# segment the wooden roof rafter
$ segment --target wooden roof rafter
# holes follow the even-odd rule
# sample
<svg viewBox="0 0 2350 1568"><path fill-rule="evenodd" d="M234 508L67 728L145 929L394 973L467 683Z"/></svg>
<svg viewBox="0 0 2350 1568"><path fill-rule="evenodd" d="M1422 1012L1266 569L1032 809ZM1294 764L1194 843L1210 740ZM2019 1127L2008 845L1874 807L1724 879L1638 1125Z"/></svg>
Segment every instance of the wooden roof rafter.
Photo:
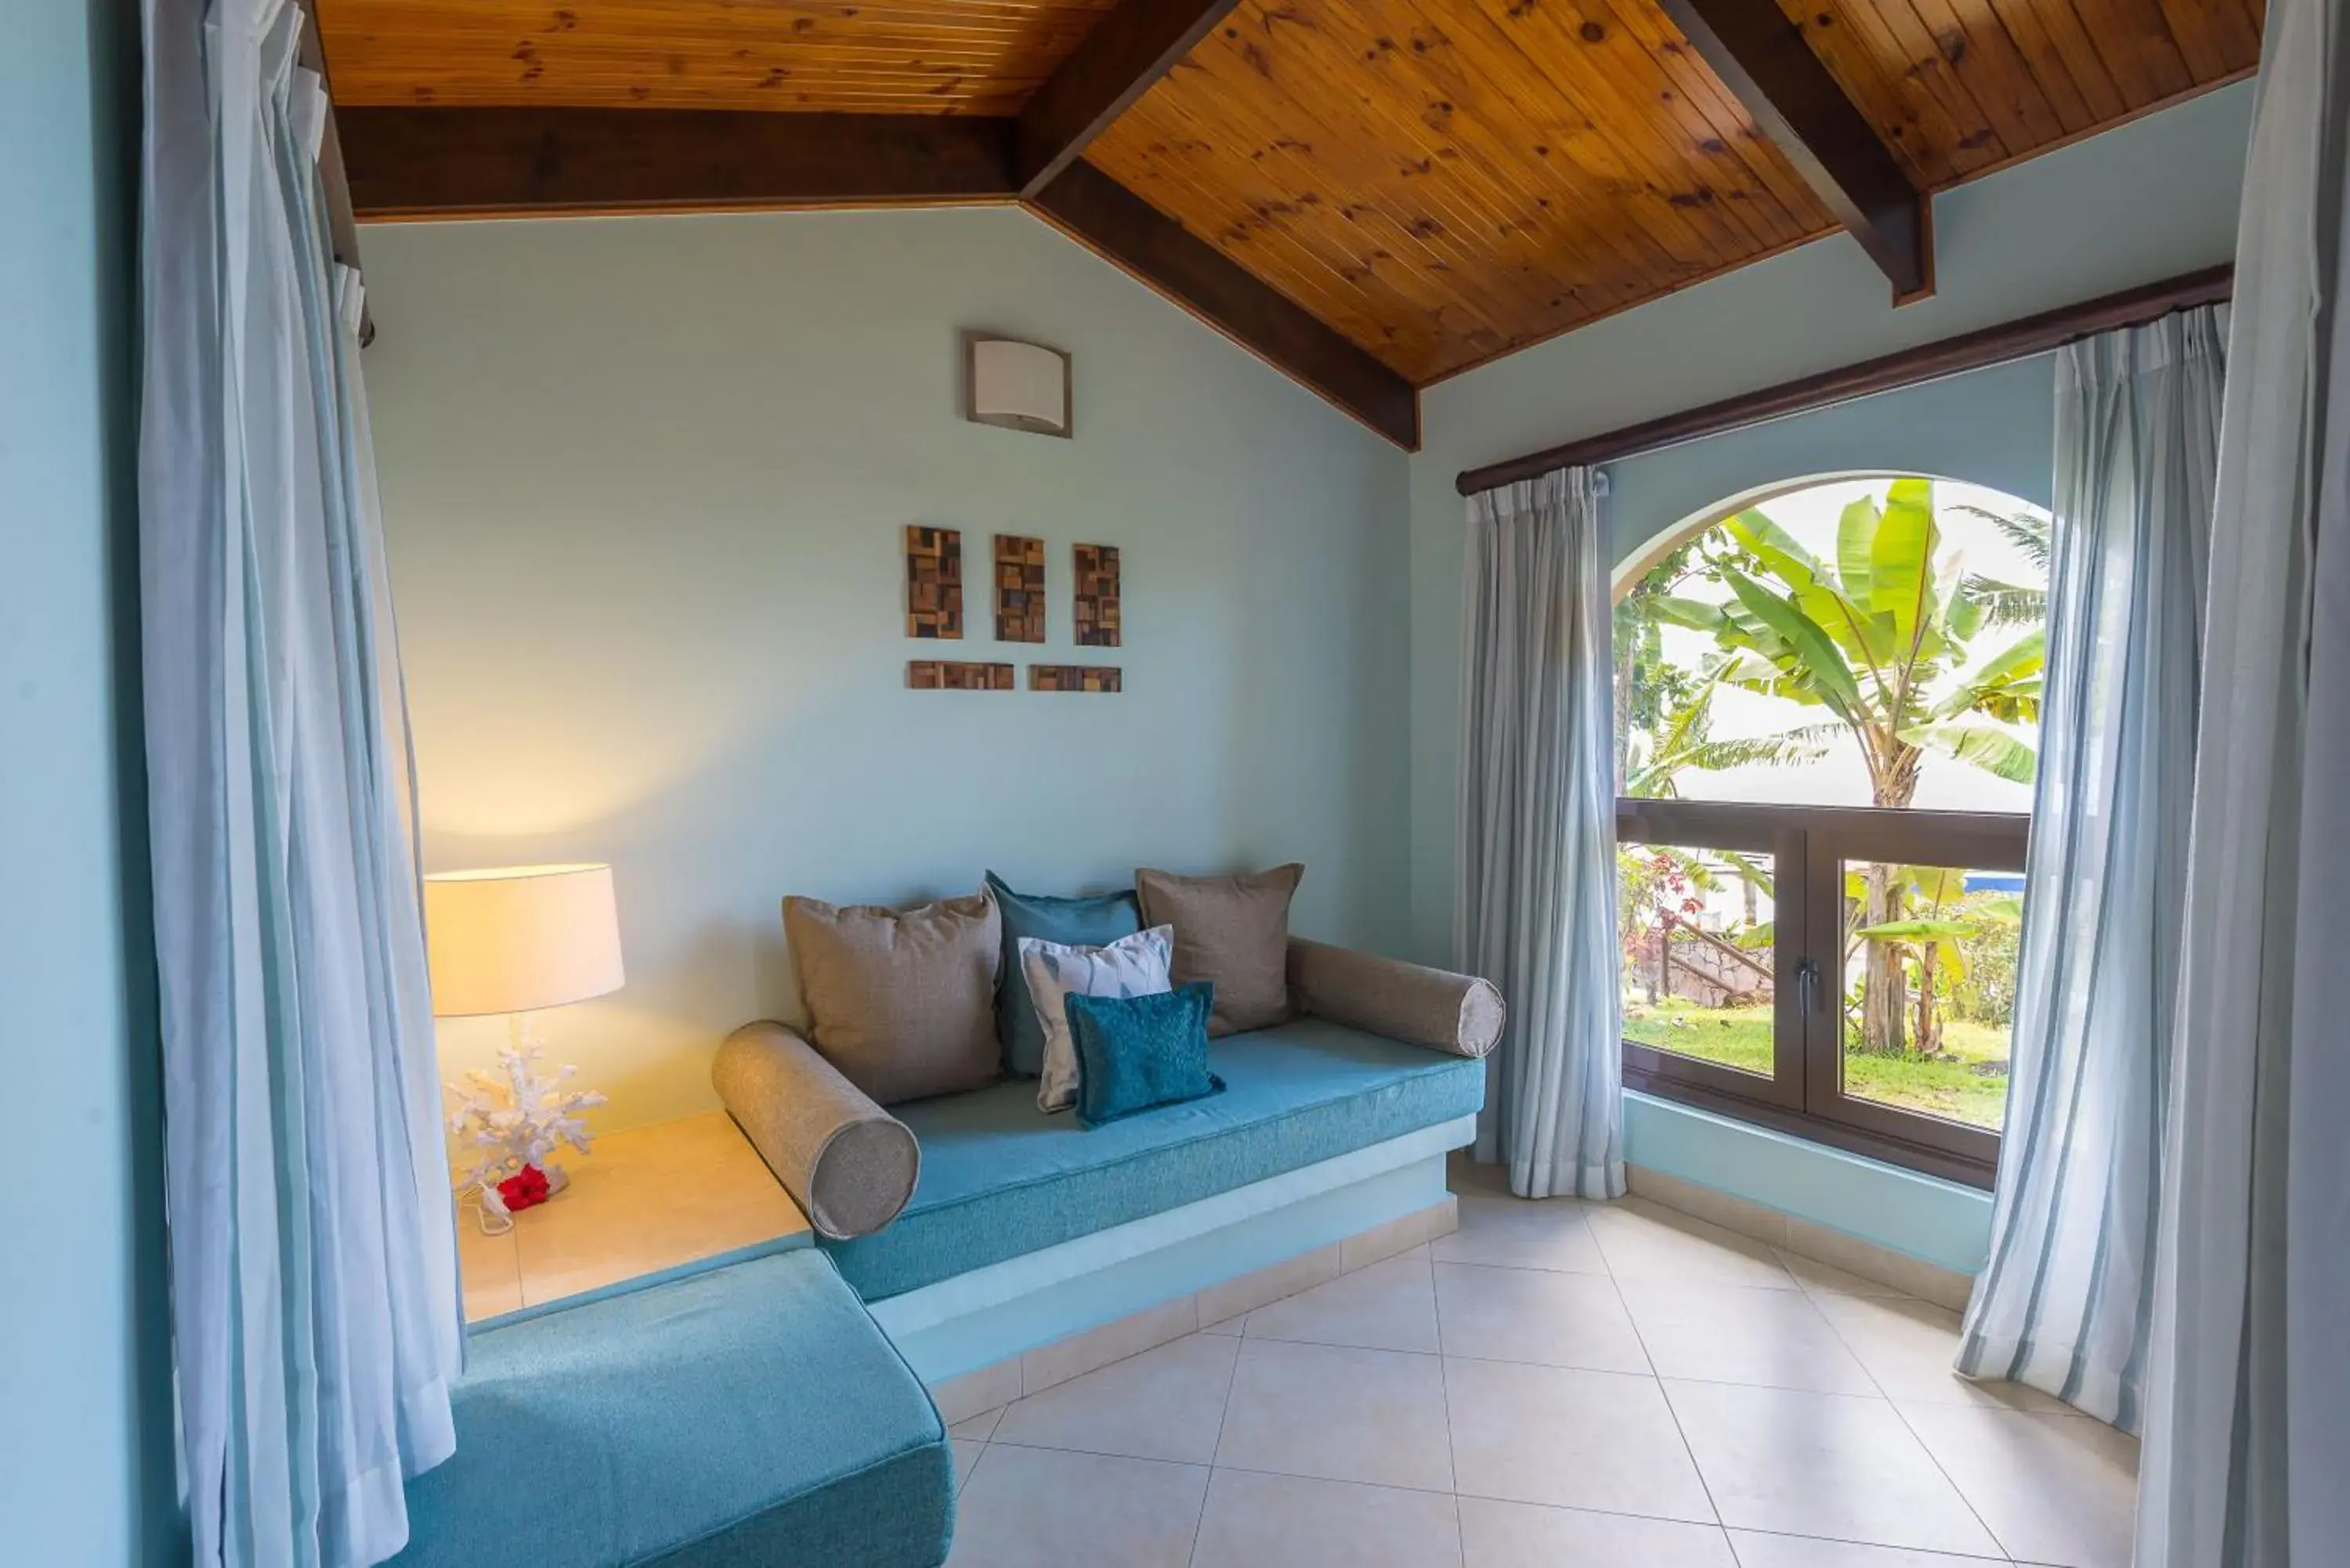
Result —
<svg viewBox="0 0 2350 1568"><path fill-rule="evenodd" d="M1890 281L1896 305L1931 295L1933 275L1929 196L1917 190L1864 116L1773 0L1659 0L1664 10L1730 90L1744 104L1818 197Z"/></svg>
<svg viewBox="0 0 2350 1568"><path fill-rule="evenodd" d="M1067 168L1103 130L1189 54L1205 34L1232 10L1238 0L1128 0L1103 17L1020 109L1014 127L1014 163L1022 196L1034 198Z"/></svg>

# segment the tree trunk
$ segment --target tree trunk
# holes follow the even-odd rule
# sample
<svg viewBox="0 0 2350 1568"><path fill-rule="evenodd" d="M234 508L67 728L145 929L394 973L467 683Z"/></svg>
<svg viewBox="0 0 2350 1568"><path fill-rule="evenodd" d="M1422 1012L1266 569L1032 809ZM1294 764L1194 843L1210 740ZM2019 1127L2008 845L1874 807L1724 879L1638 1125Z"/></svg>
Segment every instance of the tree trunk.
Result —
<svg viewBox="0 0 2350 1568"><path fill-rule="evenodd" d="M1934 986L1939 951L1935 944L1929 942L1922 946L1919 973L1919 990L1916 1003L1915 1041L1918 1055L1929 1057L1939 1054L1941 1046L1941 1031L1934 996Z"/></svg>
<svg viewBox="0 0 2350 1568"><path fill-rule="evenodd" d="M1657 971L1659 991L1662 998L1669 998L1671 993L1670 960L1669 947L1671 931L1670 916L1660 914L1658 930L1659 950Z"/></svg>
<svg viewBox="0 0 2350 1568"><path fill-rule="evenodd" d="M1906 1052L1906 985L1898 943L1871 939L1865 942L1862 1049L1870 1055L1898 1056ZM1871 862L1865 869L1864 928L1889 923L1905 918L1897 867Z"/></svg>
<svg viewBox="0 0 2350 1568"><path fill-rule="evenodd" d="M1865 947L1862 1050L1872 1055L1898 1056L1907 1053L1905 1007L1908 993L1898 943L1870 939ZM1874 804L1880 808L1908 808L1915 795L1921 755L1918 748L1893 741L1878 766ZM1865 872L1864 928L1902 920L1907 915L1898 866L1870 862Z"/></svg>

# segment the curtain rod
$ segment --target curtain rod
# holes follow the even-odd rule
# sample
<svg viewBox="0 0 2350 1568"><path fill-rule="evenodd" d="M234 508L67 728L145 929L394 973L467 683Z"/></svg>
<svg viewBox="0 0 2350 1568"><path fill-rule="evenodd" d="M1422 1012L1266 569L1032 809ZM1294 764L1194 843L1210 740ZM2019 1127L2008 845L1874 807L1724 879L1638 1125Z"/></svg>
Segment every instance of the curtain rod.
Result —
<svg viewBox="0 0 2350 1568"><path fill-rule="evenodd" d="M2225 301L2232 292L2232 265L2222 265L1940 340L1668 415L1459 473L1455 487L1463 497L1573 465L1589 465L1615 461L1727 431L2039 354L2102 332L2150 322L2172 312Z"/></svg>

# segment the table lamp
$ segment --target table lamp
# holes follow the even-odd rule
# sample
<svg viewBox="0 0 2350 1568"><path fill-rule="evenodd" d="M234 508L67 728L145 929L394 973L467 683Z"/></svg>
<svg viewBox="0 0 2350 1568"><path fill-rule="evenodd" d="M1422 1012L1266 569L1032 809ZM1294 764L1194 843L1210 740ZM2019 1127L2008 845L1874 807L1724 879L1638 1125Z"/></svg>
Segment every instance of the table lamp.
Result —
<svg viewBox="0 0 2350 1568"><path fill-rule="evenodd" d="M452 1121L452 1131L470 1132L482 1158L467 1181L490 1195L507 1170L540 1183L528 1202L562 1189L563 1174L545 1158L560 1143L586 1151L586 1135L576 1113L604 1102L601 1095L561 1087L572 1070L565 1067L552 1083L537 1076L535 1013L611 992L625 982L611 867L573 863L440 873L424 878L424 903L434 1013L442 1017L505 1014L510 1021L505 1084L476 1073L474 1103ZM501 1112L491 1096L502 1090L512 1106Z"/></svg>
<svg viewBox="0 0 2350 1568"><path fill-rule="evenodd" d="M601 863L521 867L443 873L425 877L425 907L434 1013L440 1016L509 1014L517 1045L527 1038L529 1013L610 993L625 983L611 867Z"/></svg>

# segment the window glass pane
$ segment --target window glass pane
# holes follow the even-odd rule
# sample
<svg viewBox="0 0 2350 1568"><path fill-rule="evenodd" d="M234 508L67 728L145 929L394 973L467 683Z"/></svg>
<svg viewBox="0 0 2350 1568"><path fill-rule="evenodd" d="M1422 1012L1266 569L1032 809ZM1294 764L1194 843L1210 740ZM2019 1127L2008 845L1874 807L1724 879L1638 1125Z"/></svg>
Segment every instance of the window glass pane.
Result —
<svg viewBox="0 0 2350 1568"><path fill-rule="evenodd" d="M1618 850L1618 882L1625 1039L1769 1079L1774 1068L1773 983L1773 865L1771 857L1722 850L1629 843Z"/></svg>
<svg viewBox="0 0 2350 1568"><path fill-rule="evenodd" d="M1616 613L1618 792L1627 795L1842 806L2028 813L2038 718L2048 529L2047 514L2011 496L1952 481L1877 478L1807 484L1760 503L1679 543L1620 592Z"/></svg>
<svg viewBox="0 0 2350 1568"><path fill-rule="evenodd" d="M2024 879L2021 873L1847 860L1842 864L1844 963L1841 1083L1846 1096L1998 1131L2004 1109Z"/></svg>

